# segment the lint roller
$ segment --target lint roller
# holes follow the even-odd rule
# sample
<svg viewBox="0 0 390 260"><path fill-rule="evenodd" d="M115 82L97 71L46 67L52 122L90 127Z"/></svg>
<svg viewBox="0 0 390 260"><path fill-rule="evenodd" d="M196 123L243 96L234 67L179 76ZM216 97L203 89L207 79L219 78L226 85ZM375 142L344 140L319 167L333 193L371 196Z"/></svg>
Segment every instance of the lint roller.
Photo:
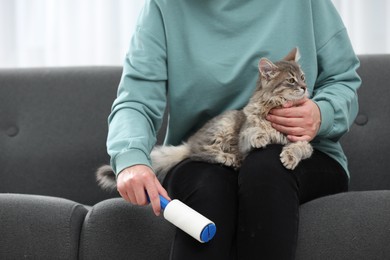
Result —
<svg viewBox="0 0 390 260"><path fill-rule="evenodd" d="M215 223L205 217L196 211L180 201L176 199L169 201L160 195L160 205L163 210L163 215L165 219L197 240L202 243L210 241L214 236L216 232L216 227Z"/></svg>

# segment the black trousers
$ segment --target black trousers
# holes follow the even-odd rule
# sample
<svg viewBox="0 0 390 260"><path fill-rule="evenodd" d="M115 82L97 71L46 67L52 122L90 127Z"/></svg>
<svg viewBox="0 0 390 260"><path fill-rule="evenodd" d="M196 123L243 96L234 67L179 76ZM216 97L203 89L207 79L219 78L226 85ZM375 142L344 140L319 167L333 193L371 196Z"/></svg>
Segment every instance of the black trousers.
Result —
<svg viewBox="0 0 390 260"><path fill-rule="evenodd" d="M327 195L347 191L348 187L348 178L342 167L334 160L320 151L314 151L312 157L303 161L293 171L285 169L279 159L282 145L271 145L266 148L252 151L245 160L239 172L224 166L188 160L183 161L170 171L166 177L163 184L172 198L177 198L215 222L217 227L217 232L213 240L204 244L200 243L180 230L177 230L171 251L171 259L241 259L294 259L296 247L299 216L299 205L316 198Z"/></svg>

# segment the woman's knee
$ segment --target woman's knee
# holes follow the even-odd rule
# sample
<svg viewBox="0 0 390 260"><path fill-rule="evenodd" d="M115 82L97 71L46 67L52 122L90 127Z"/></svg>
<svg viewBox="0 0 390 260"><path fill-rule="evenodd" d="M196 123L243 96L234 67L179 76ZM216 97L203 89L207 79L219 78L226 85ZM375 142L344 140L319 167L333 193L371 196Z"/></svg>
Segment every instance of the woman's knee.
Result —
<svg viewBox="0 0 390 260"><path fill-rule="evenodd" d="M180 164L167 175L164 185L172 198L177 198L195 210L204 215L208 218L214 221L219 228L218 237L227 237L222 240L230 240L234 236L237 211L237 173L233 169L215 164L210 164L202 162L196 162L188 160Z"/></svg>
<svg viewBox="0 0 390 260"><path fill-rule="evenodd" d="M283 145L270 145L265 148L253 150L244 161L241 169L239 173L238 182L240 189L256 189L258 192L259 186L266 187L282 188L284 184L291 188L296 189L297 187L297 182L294 176L293 171L286 169L280 161L280 155Z"/></svg>

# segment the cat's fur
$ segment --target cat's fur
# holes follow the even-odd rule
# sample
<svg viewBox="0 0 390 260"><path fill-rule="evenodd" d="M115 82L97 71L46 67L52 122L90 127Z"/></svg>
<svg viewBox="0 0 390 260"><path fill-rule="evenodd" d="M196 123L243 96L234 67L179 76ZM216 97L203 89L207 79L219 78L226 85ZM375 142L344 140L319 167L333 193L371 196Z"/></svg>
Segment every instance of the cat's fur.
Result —
<svg viewBox="0 0 390 260"><path fill-rule="evenodd" d="M299 58L299 50L295 48L281 61L273 63L265 58L260 59L259 66L259 78L253 95L246 106L241 110L233 110L227 111L209 121L185 142L178 146L159 146L154 148L151 153L153 169L159 177L163 176L173 167L182 160L189 158L193 160L221 164L239 169L243 160L253 148L263 148L272 143L284 145L280 157L281 163L288 169L294 169L302 159L310 157L313 150L310 144L306 141L290 142L285 135L274 129L265 118L272 108L280 107L288 101L298 100L307 96L307 91L303 73L297 62ZM97 175L99 185L104 188L116 188L115 176L110 166L103 166L98 170Z"/></svg>

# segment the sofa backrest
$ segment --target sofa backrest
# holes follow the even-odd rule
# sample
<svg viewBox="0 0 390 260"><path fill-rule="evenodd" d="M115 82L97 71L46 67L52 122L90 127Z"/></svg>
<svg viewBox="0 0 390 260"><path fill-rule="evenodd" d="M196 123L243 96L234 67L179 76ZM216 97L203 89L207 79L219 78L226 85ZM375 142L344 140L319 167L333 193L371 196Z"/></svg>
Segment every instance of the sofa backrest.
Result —
<svg viewBox="0 0 390 260"><path fill-rule="evenodd" d="M77 68L62 68L4 69L0 70L0 193L17 193L47 195L66 198L89 205L93 205L97 202L117 195L101 191L96 184L94 174L95 170L101 165L109 162L109 158L106 152L105 142L107 133L107 119L121 75L121 67L97 67Z"/></svg>
<svg viewBox="0 0 390 260"><path fill-rule="evenodd" d="M342 139L343 146L349 160L349 167L351 175L350 190L373 190L390 189L390 54L385 55L363 55L359 56L361 63L359 74L362 79L362 85L358 92L360 109L357 117L349 132Z"/></svg>

